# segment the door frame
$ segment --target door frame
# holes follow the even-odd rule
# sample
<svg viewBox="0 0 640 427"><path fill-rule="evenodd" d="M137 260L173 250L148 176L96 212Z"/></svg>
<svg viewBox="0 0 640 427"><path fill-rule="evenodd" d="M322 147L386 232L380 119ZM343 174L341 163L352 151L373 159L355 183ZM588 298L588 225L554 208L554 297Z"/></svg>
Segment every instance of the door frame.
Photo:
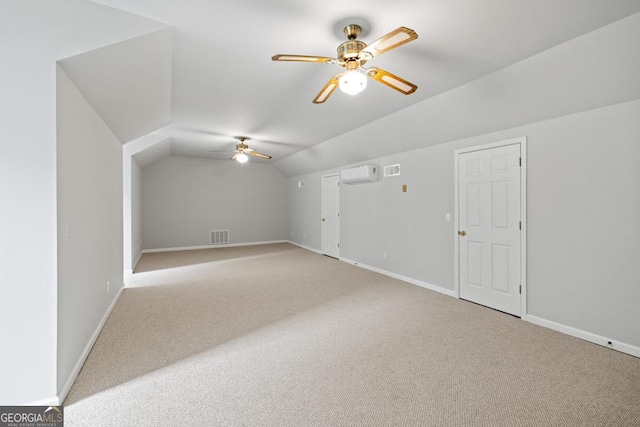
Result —
<svg viewBox="0 0 640 427"><path fill-rule="evenodd" d="M325 204L324 181L325 178L336 177L338 178L338 190L339 196L338 201L339 205L338 208L340 212L341 193L340 182L340 172L321 175L321 207L320 218L321 220L324 213ZM324 227L323 223L321 221L320 240L321 238L320 252L321 254L333 257L333 255L327 254ZM341 227L341 219L338 213L338 241L340 241ZM340 258L341 249L338 245L338 254L337 258Z"/></svg>
<svg viewBox="0 0 640 427"><path fill-rule="evenodd" d="M527 196L526 192L527 142L527 136L516 138L485 144L454 150L454 225L453 229L454 249L454 296L459 299L460 297L460 283L459 260L460 252L458 231L459 231L459 158L461 154L518 144L520 145L521 166L520 171L520 211L522 226L521 224L520 247L520 271L521 297L520 301L521 307L521 319L526 321L527 313L526 256L526 232L527 228L526 215L526 204Z"/></svg>

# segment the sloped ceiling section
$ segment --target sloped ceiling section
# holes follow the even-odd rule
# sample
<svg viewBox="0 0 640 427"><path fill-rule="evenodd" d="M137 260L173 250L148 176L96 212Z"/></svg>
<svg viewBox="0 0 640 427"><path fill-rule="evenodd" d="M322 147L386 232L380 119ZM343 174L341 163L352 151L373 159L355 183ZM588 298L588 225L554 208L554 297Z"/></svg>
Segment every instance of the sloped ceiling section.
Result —
<svg viewBox="0 0 640 427"><path fill-rule="evenodd" d="M171 76L172 54L172 28L168 27L163 29L58 61L60 65L83 95L123 144L147 134L169 123L171 119Z"/></svg>
<svg viewBox="0 0 640 427"><path fill-rule="evenodd" d="M168 23L174 27L172 83L172 124L156 132L172 139L172 155L217 158L212 152L226 151L218 158L228 158L236 135L248 136L257 150L273 155L274 162L377 121L384 117L488 75L565 42L640 11L640 0L458 0L454 1L440 0L349 0L302 1L296 0L242 0L226 3L197 0L94 0L106 5ZM366 26L361 38L367 44L403 24L419 33L419 39L372 59L367 65L383 68L418 85L419 89L411 96L404 96L372 80L364 92L354 97L336 91L325 104L315 105L311 101L332 76L342 69L336 65L273 62L271 56L280 53L334 56L339 44L346 40L341 28L351 22Z"/></svg>
<svg viewBox="0 0 640 427"><path fill-rule="evenodd" d="M477 80L439 95L273 163L275 167L288 177L330 169L385 156L557 117L633 100L640 98L640 48L640 12L619 21L562 44Z"/></svg>
<svg viewBox="0 0 640 427"><path fill-rule="evenodd" d="M152 143L140 150L135 152L132 157L138 164L141 168L145 168L171 155L171 139L169 138L154 135L150 135L142 138L151 140L155 138L157 141Z"/></svg>

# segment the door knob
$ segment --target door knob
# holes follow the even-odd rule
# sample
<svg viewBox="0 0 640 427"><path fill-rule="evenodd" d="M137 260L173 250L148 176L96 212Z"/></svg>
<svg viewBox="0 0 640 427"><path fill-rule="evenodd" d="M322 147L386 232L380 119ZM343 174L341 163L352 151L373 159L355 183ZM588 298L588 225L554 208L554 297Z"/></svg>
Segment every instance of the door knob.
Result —
<svg viewBox="0 0 640 427"><path fill-rule="evenodd" d="M460 236L464 236L466 235L466 231L462 230L463 231L459 231L458 233Z"/></svg>

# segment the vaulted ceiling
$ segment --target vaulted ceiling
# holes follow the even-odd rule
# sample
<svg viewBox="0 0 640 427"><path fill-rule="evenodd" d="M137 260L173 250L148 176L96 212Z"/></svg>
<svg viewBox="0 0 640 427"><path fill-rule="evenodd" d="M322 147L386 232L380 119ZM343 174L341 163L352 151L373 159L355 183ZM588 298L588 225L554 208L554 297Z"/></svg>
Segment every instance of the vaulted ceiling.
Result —
<svg viewBox="0 0 640 427"><path fill-rule="evenodd" d="M192 0L93 0L97 3L164 23L165 29L112 46L68 58L59 62L123 143L146 136L159 144L150 155L139 157L147 164L169 154L228 160L237 141L233 137L241 135L250 137L249 146L272 155L275 164L322 143L464 85L634 13L640 11L639 0L514 0L434 0L364 1L239 0L232 2ZM336 48L345 38L342 29L348 23L357 23L364 29L359 39L369 43L401 25L411 28L419 35L418 39L371 60L368 64L383 68L416 84L419 89L408 97L371 79L365 91L352 97L337 90L324 104L312 104L313 98L333 75L341 70L338 65L271 61L272 56L279 53L336 57Z"/></svg>

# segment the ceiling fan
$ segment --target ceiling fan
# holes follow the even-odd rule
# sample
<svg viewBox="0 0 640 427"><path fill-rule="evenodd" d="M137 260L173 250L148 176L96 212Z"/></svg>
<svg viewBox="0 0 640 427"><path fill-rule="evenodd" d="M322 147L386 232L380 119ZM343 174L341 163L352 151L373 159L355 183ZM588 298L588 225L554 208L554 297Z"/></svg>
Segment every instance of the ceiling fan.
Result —
<svg viewBox="0 0 640 427"><path fill-rule="evenodd" d="M366 86L368 76L406 95L416 92L417 86L395 75L377 67L366 68L362 67L367 61L390 50L416 39L418 35L411 29L404 27L400 27L383 36L369 45L357 39L361 31L361 26L354 24L346 25L343 31L348 40L340 44L337 49L337 58L315 56L280 54L273 56L272 61L312 62L339 65L346 70L334 75L313 100L317 104L325 102L338 86L345 92L353 95L362 91Z"/></svg>
<svg viewBox="0 0 640 427"><path fill-rule="evenodd" d="M236 145L236 150L235 154L231 158L231 160L235 160L241 163L246 163L250 156L254 156L265 159L269 159L273 158L269 155L260 153L249 147L246 143L244 142L250 138L247 137L240 136L238 137L234 137L240 141L240 143Z"/></svg>

